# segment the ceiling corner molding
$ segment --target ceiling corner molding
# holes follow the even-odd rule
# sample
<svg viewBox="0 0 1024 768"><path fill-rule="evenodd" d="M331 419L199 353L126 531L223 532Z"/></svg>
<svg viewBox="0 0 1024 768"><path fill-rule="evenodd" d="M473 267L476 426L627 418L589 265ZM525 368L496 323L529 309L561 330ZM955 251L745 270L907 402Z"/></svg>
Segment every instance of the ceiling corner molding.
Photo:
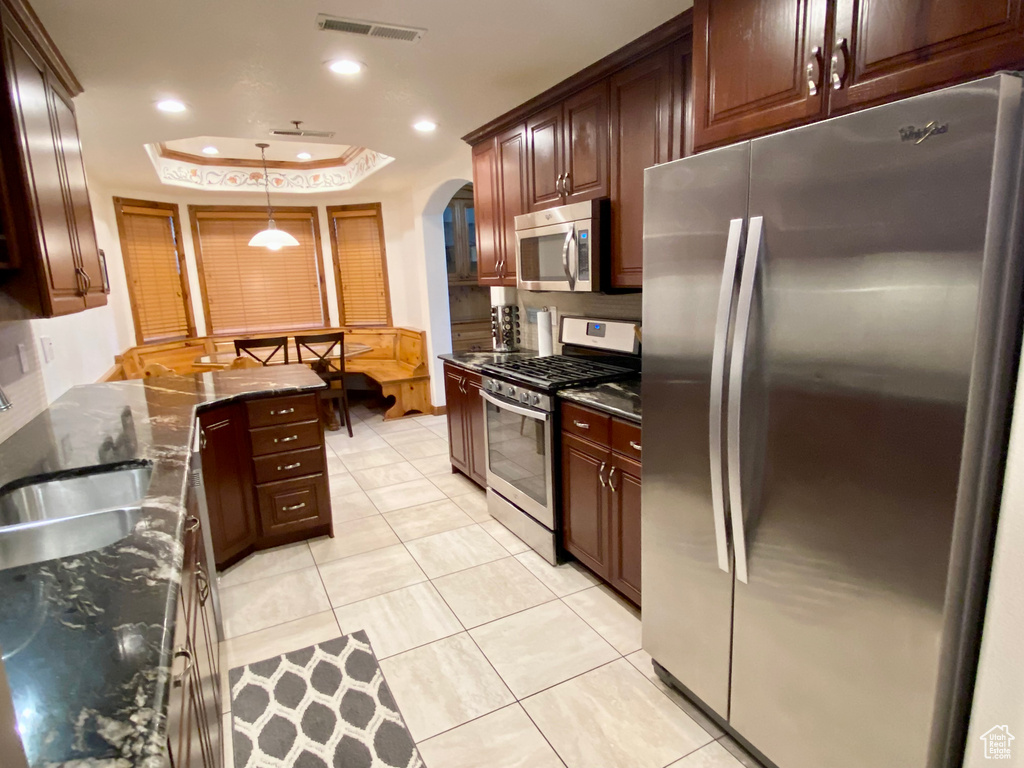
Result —
<svg viewBox="0 0 1024 768"><path fill-rule="evenodd" d="M33 39L61 84L73 99L85 90L62 55L35 12L26 0L1 0L5 17L8 13L28 36Z"/></svg>

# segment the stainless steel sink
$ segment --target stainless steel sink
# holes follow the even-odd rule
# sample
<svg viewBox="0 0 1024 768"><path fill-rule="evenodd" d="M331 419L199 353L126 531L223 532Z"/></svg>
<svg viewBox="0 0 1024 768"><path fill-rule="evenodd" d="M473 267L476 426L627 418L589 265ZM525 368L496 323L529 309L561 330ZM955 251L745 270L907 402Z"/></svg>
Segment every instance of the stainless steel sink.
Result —
<svg viewBox="0 0 1024 768"><path fill-rule="evenodd" d="M81 554L113 544L131 533L142 515L141 504L148 488L152 467L135 465L128 467L97 467L96 471L76 476L45 480L15 488L0 495L0 570L53 559Z"/></svg>

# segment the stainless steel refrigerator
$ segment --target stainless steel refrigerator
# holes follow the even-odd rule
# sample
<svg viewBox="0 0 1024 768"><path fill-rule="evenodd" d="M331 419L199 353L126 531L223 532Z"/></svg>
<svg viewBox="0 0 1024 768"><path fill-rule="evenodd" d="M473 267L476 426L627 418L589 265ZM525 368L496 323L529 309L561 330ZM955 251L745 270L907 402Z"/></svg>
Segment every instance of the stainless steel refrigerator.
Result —
<svg viewBox="0 0 1024 768"><path fill-rule="evenodd" d="M645 171L643 323L643 644L660 670L768 761L782 768L934 768L960 765L984 601L1021 323L1022 87L1016 75L998 76L704 153Z"/></svg>

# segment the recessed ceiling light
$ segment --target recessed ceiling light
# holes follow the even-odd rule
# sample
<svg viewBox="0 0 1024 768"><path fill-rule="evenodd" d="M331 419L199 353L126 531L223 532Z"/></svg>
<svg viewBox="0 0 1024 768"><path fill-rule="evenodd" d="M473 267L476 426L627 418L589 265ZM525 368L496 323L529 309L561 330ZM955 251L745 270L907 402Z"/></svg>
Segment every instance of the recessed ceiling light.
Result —
<svg viewBox="0 0 1024 768"><path fill-rule="evenodd" d="M312 158L311 154L307 152L301 152L297 154L297 158L304 161Z"/></svg>
<svg viewBox="0 0 1024 768"><path fill-rule="evenodd" d="M349 59L337 59L329 62L328 67L331 71L337 74L348 75L354 75L359 73L364 68L363 64L357 61Z"/></svg>
<svg viewBox="0 0 1024 768"><path fill-rule="evenodd" d="M202 153L208 155L215 155L219 154L219 150L213 146L207 146L202 149Z"/></svg>
<svg viewBox="0 0 1024 768"><path fill-rule="evenodd" d="M157 102L156 107L162 111L172 113L180 113L186 111L187 108L185 104L180 101L172 99L168 99Z"/></svg>
<svg viewBox="0 0 1024 768"><path fill-rule="evenodd" d="M428 120L421 120L413 124L414 129L421 132L432 132L437 128L437 124L435 122Z"/></svg>

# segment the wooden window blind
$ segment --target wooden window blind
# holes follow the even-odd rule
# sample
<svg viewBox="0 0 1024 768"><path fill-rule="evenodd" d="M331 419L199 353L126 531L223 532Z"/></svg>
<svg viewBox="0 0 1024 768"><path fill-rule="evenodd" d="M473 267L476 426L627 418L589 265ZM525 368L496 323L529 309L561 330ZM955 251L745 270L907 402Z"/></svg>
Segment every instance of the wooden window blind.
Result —
<svg viewBox="0 0 1024 768"><path fill-rule="evenodd" d="M298 247L288 247L275 251L248 245L250 238L267 227L267 214L264 208L232 208L189 206L208 327L211 334L265 332L325 327L328 319L323 283L318 221L315 208L275 208L275 221L278 228L292 234L299 242Z"/></svg>
<svg viewBox="0 0 1024 768"><path fill-rule="evenodd" d="M331 206L327 208L331 224L331 236L338 291L340 321L342 325L359 326L390 326L392 322L382 218L380 203L359 205Z"/></svg>
<svg viewBox="0 0 1024 768"><path fill-rule="evenodd" d="M115 209L133 316L138 343L183 338L196 335L188 288L188 279L180 242L180 228L176 205L148 201L114 198Z"/></svg>

